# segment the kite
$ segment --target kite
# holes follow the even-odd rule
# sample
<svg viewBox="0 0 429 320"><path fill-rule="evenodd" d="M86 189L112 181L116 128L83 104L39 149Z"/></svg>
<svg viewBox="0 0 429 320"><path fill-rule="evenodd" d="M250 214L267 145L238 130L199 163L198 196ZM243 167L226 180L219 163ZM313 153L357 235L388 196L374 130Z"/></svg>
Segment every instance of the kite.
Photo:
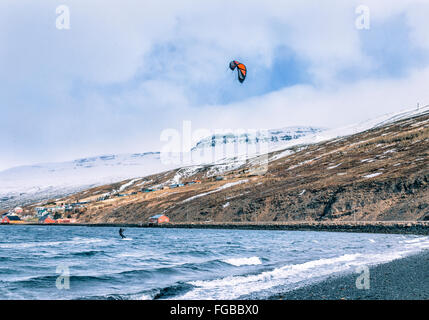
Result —
<svg viewBox="0 0 429 320"><path fill-rule="evenodd" d="M237 67L238 76L238 80L241 82L239 83L243 83L246 77L247 73L247 69L245 65L235 60L231 61L229 66L231 70L235 70Z"/></svg>

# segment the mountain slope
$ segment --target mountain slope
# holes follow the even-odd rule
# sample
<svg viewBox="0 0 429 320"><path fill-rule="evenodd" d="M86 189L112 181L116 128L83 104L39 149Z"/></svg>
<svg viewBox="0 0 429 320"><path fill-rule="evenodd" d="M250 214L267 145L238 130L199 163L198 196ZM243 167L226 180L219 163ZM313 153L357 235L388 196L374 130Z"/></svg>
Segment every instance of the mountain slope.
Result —
<svg viewBox="0 0 429 320"><path fill-rule="evenodd" d="M218 147L219 146L230 144L234 145L245 144L267 143L273 145L279 146L283 142L294 140L323 131L322 129L310 127L286 127L286 128L271 130L261 130L253 132L232 133L216 134L201 140L192 149L193 152L201 149Z"/></svg>
<svg viewBox="0 0 429 320"><path fill-rule="evenodd" d="M56 197L72 193L91 187L119 181L136 176L142 176L161 171L172 169L173 166L163 165L160 160L160 153L143 153L116 155L109 155L80 159L72 161L60 163L51 163L29 166L25 166L13 168L0 172L0 209L14 205L18 203L25 203L37 201L52 197Z"/></svg>
<svg viewBox="0 0 429 320"><path fill-rule="evenodd" d="M327 220L350 221L392 221L429 220L429 110L421 110L417 113L413 111L383 123L376 121L371 124L372 128L353 134L340 137L331 133L332 138L321 142L303 143L272 152L267 157L259 156L247 160L186 167L152 175L140 180L130 180L87 190L59 200L57 204L79 201L89 201L84 209L72 214L79 222L134 223L146 222L151 215L165 213L174 221L211 221L216 222L239 221L267 222L278 221L322 221ZM194 184L172 189L161 189L160 186L200 179L202 184ZM109 194L106 200L96 200L100 193ZM139 192L141 188L158 189L152 192ZM123 194L117 198L113 191L120 189ZM31 211L33 207L26 207L27 212ZM220 173L223 179L215 179ZM305 137L296 141L309 139ZM264 165L266 170L260 170Z"/></svg>
<svg viewBox="0 0 429 320"><path fill-rule="evenodd" d="M148 152L132 154L108 155L80 159L72 161L59 163L51 163L17 167L0 172L0 209L9 208L16 205L21 205L56 197L59 197L92 187L116 182L135 177L140 177L173 169L182 166L183 163L164 161L159 152ZM184 157L192 158L192 164L209 163L227 159L233 152L233 156L237 155L234 148L236 144L253 144L255 139L264 139L268 146L272 148L286 141L291 141L321 131L321 129L306 127L292 127L275 130L271 130L253 136L249 136L229 134L222 138L221 143L208 144L207 141L214 142L212 137L201 140L189 153L184 153ZM221 144L227 148L222 153L215 155L212 151ZM247 149L242 150L246 153Z"/></svg>

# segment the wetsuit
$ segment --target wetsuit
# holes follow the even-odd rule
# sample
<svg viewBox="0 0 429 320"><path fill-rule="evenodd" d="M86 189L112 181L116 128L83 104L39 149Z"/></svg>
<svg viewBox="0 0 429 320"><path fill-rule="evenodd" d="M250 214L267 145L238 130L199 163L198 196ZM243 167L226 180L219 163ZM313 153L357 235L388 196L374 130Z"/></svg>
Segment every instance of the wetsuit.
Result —
<svg viewBox="0 0 429 320"><path fill-rule="evenodd" d="M122 239L126 238L124 234L123 233L124 229L120 228L119 231L119 235L120 235Z"/></svg>

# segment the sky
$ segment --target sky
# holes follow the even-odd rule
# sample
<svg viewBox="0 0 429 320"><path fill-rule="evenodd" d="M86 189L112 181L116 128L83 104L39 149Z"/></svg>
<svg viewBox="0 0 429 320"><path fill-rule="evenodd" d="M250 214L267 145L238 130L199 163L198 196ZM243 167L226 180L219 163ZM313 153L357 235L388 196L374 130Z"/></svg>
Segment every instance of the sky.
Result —
<svg viewBox="0 0 429 320"><path fill-rule="evenodd" d="M312 0L216 1L164 0L1 0L0 5L0 170L22 165L72 160L77 158L107 154L159 151L165 143L160 140L161 132L170 128L181 130L184 121L191 121L193 129L270 129L301 125L331 128L363 121L387 113L429 104L429 19L429 0L372 0L367 3L360 1ZM249 74L242 85L237 80L237 75L227 67L232 59L246 63ZM67 6L70 14L70 29L58 29L56 8L61 5ZM369 11L369 28L357 28L356 23L362 13L355 10L364 4Z"/></svg>

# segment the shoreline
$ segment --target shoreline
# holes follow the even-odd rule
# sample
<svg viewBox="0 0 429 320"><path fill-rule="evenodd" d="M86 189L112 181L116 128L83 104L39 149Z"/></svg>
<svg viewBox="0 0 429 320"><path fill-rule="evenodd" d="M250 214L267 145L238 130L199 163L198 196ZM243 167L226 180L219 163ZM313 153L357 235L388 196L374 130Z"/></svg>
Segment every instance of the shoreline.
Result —
<svg viewBox="0 0 429 320"><path fill-rule="evenodd" d="M163 228L206 229L224 229L247 230L274 230L297 231L313 231L336 232L378 233L387 234L404 234L429 235L429 221L403 221L387 222L361 221L359 222L267 222L253 223L245 222L203 223L199 222L191 223L168 223L164 224L142 223L133 223L129 224L125 223L84 223L62 224L47 224L31 223L9 224L0 224L11 226L16 225L53 226L75 226L98 227L116 227L139 228Z"/></svg>
<svg viewBox="0 0 429 320"><path fill-rule="evenodd" d="M356 281L360 274L358 273L343 275L332 276L323 281L290 291L270 297L270 300L429 300L429 250L427 249L420 253L375 266L369 267L369 289L356 289Z"/></svg>

